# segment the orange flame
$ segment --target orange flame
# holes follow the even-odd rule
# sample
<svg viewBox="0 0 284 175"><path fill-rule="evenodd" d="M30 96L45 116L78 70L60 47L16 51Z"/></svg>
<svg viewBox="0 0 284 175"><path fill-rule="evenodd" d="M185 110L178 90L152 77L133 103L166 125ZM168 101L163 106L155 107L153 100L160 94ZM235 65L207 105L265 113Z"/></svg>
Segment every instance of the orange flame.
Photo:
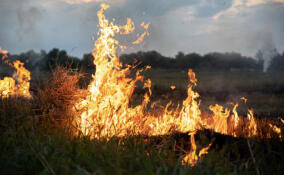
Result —
<svg viewBox="0 0 284 175"><path fill-rule="evenodd" d="M191 143L190 141L191 145L191 149L190 151L187 155L186 154L182 160L182 164L185 165L195 166L198 162L198 160L202 158L202 156L208 154L208 151L212 144L210 144L206 147L203 148L199 151L198 156L196 152L197 148L195 141L194 134L191 134L190 137Z"/></svg>
<svg viewBox="0 0 284 175"><path fill-rule="evenodd" d="M4 79L2 80L0 80L0 96L3 98L7 98L10 96L19 96L27 98L30 98L31 96L29 91L30 85L30 72L24 67L24 63L21 62L17 60L11 64L8 60L4 61L9 65L16 69L16 71L13 76L13 78L11 77L4 77ZM4 50L3 49L2 51L0 47L0 54L3 54L2 59L3 60L9 56L7 56L8 52Z"/></svg>
<svg viewBox="0 0 284 175"><path fill-rule="evenodd" d="M8 53L8 51L6 50L2 50L1 46L0 48L0 54L7 55Z"/></svg>
<svg viewBox="0 0 284 175"><path fill-rule="evenodd" d="M146 24L143 22L142 21L141 25L145 30L145 32L141 34L137 40L131 43L135 44L139 44L143 41L144 37L149 35L148 29L150 24L148 24L150 23Z"/></svg>
<svg viewBox="0 0 284 175"><path fill-rule="evenodd" d="M129 34L134 31L135 27L135 26L133 22L130 18L127 18L127 24L123 26L119 26L120 30L120 34ZM123 30L125 31L122 31Z"/></svg>
<svg viewBox="0 0 284 175"><path fill-rule="evenodd" d="M243 103L247 103L247 98L243 97L239 98L245 102Z"/></svg>
<svg viewBox="0 0 284 175"><path fill-rule="evenodd" d="M216 132L224 134L228 133L228 127L227 123L230 113L229 109L225 108L224 110L224 107L217 104L214 106L210 105L209 108L213 113L213 118L211 120L213 119L213 121L209 121L211 122L207 124L208 129L209 128L211 128Z"/></svg>

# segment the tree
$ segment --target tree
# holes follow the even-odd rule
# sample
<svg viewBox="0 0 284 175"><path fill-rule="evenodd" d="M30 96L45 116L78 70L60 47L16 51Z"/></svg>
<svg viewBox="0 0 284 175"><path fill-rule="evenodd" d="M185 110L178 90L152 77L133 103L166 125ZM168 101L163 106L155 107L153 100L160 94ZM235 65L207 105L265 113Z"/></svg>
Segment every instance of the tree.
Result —
<svg viewBox="0 0 284 175"><path fill-rule="evenodd" d="M267 71L271 72L276 71L284 71L284 51L282 54L278 54L274 57L272 59Z"/></svg>

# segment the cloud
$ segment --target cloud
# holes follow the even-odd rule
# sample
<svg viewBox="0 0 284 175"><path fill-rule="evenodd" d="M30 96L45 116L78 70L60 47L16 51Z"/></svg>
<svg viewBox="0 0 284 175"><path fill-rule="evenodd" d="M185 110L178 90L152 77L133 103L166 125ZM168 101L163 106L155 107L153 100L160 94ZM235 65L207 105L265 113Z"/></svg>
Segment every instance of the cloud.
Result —
<svg viewBox="0 0 284 175"><path fill-rule="evenodd" d="M90 3L94 2L99 3L105 2L106 3L119 3L121 4L125 2L124 0L60 0L62 1L72 5L75 4L79 4Z"/></svg>
<svg viewBox="0 0 284 175"><path fill-rule="evenodd" d="M80 4L84 3L97 2L101 2L104 0L61 0L69 4Z"/></svg>
<svg viewBox="0 0 284 175"><path fill-rule="evenodd" d="M226 9L222 11L221 11L212 17L214 18L212 19L216 20L220 19L222 17L234 17L242 12L249 12L246 10L250 7L252 7L264 4L273 3L284 3L284 0L233 0L233 2L230 8Z"/></svg>
<svg viewBox="0 0 284 175"><path fill-rule="evenodd" d="M96 13L100 8L100 2L106 2L112 6L105 13L108 19L116 19L115 23L120 24L124 24L127 17L133 18L139 33L139 24L143 21L153 23L156 18L176 9L200 1L198 0L180 0L176 1L166 0L152 1L154 0L110 0L47 0L0 0L0 41L2 46L12 52L17 53L32 49L38 50L42 49L49 50L55 47L69 51L73 50L71 54L80 56L84 53L91 51L93 46L92 35L96 36L97 26L97 18ZM183 19L187 21L193 20L194 16L192 13ZM135 46L139 49L143 49L145 46ZM127 42L129 39L123 39ZM77 48L72 50L75 46ZM173 13L179 13L178 11ZM162 20L167 21L167 19Z"/></svg>
<svg viewBox="0 0 284 175"><path fill-rule="evenodd" d="M269 42L273 43L278 48L284 44L283 38L284 36L284 32L282 31L284 24L282 19L284 14L284 4L270 3L263 3L258 5L252 6L253 8L242 9L242 14L229 17L223 17L219 20L213 20L212 18L216 13L211 12L223 11L227 9L229 5L231 7L233 3L226 3L229 1L219 1L206 1L212 3L201 3L178 8L172 11L168 11L165 15L155 18L151 24L155 31L150 31L150 35L147 41L149 50L154 49L167 55L173 55L177 53L177 51L190 52L197 52L202 54L210 52L238 52L248 56L255 56L256 52ZM184 20L189 16L190 20ZM248 4L256 4L251 2ZM250 13L250 15L246 15L246 13ZM234 3L238 4L236 0Z"/></svg>
<svg viewBox="0 0 284 175"><path fill-rule="evenodd" d="M284 14L284 8L283 0L269 0L271 1L263 0L234 0L229 8L220 11L217 15L213 15L211 19L208 19L207 25L204 29L199 31L199 34L206 35L208 32L208 39L212 46L213 50L226 51L233 51L240 52L248 56L254 56L256 52L264 47L269 43L273 43L273 46L282 50L280 46L283 45L284 41L283 42L284 33L280 29L284 27L284 23L282 21L282 17Z"/></svg>
<svg viewBox="0 0 284 175"><path fill-rule="evenodd" d="M245 4L248 6L254 6L267 3L274 3L272 2L277 3L283 3L284 1L284 0L246 0Z"/></svg>

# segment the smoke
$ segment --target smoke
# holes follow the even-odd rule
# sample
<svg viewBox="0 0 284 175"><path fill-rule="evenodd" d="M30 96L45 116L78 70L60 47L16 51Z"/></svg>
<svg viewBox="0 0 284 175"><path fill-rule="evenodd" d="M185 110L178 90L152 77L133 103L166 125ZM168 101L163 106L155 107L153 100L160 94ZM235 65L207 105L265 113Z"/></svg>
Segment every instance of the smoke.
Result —
<svg viewBox="0 0 284 175"><path fill-rule="evenodd" d="M28 9L24 9L21 5L17 11L17 17L19 24L18 32L17 33L20 41L22 41L25 36L25 35L34 33L36 29L36 26L38 22L39 21L41 16L41 12L35 7L29 7Z"/></svg>
<svg viewBox="0 0 284 175"><path fill-rule="evenodd" d="M261 55L261 60L262 58L264 62L263 63L263 71L266 72L271 63L272 59L278 54L276 47L272 39L264 43L264 44L260 51Z"/></svg>

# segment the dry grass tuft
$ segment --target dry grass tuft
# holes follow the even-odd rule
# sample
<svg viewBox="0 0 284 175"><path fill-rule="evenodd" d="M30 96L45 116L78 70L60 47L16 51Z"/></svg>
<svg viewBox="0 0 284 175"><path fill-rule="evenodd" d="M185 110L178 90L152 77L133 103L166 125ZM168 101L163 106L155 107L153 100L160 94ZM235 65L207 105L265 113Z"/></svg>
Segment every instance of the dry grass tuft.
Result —
<svg viewBox="0 0 284 175"><path fill-rule="evenodd" d="M37 93L34 99L38 105L40 113L43 118L51 120L57 124L64 125L70 121L76 116L76 112L74 108L75 104L81 99L86 96L86 90L81 89L78 84L79 80L83 77L83 74L78 72L75 70L65 67L57 66L52 72L52 76L43 82L43 87L37 89Z"/></svg>

